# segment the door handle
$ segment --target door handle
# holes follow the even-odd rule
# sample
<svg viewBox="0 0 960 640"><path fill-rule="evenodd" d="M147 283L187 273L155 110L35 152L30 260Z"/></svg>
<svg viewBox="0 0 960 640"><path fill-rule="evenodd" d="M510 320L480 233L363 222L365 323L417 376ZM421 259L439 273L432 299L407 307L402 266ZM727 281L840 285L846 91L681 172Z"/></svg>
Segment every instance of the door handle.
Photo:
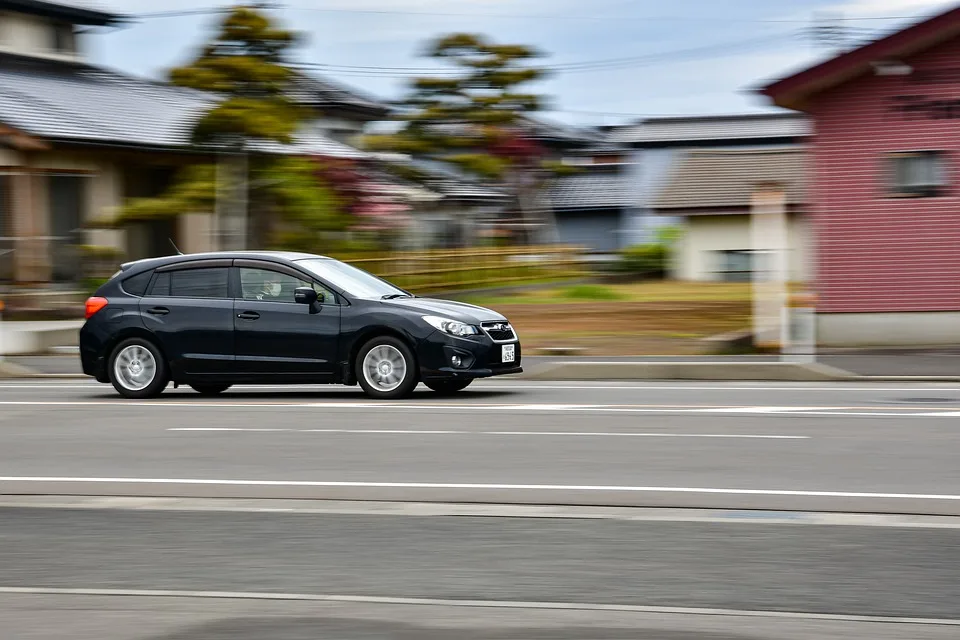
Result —
<svg viewBox="0 0 960 640"><path fill-rule="evenodd" d="M238 314L237 318L244 320L256 320L260 318L260 314L256 312L246 311Z"/></svg>
<svg viewBox="0 0 960 640"><path fill-rule="evenodd" d="M169 314L170 310L164 307L153 307L155 308L148 309L147 312L148 314L160 316Z"/></svg>

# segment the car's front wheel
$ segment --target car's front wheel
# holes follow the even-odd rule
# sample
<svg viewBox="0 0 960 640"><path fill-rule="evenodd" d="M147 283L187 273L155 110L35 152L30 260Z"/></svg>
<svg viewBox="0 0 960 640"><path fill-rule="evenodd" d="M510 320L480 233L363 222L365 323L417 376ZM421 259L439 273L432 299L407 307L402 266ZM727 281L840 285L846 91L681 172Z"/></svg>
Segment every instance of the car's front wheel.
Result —
<svg viewBox="0 0 960 640"><path fill-rule="evenodd" d="M428 380L423 383L433 391L442 395L451 395L463 390L471 384L472 380Z"/></svg>
<svg viewBox="0 0 960 640"><path fill-rule="evenodd" d="M159 395L167 385L168 381L166 364L159 350L151 341L140 338L133 338L121 342L114 350L109 361L109 374L111 383L121 396L131 399L153 398Z"/></svg>
<svg viewBox="0 0 960 640"><path fill-rule="evenodd" d="M356 374L358 382L368 396L379 399L395 399L409 396L418 383L418 373L415 358L412 352L404 342L394 337L382 336L370 340L360 349L356 363Z"/></svg>

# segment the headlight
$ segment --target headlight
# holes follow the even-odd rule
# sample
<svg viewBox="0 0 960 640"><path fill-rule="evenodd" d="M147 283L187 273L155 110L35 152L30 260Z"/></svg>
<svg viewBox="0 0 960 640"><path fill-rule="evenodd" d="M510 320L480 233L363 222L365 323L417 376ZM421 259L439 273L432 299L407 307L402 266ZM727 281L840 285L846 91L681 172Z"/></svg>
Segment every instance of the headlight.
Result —
<svg viewBox="0 0 960 640"><path fill-rule="evenodd" d="M435 316L423 316L423 318L428 324L445 333L456 336L461 336L478 335L480 332L478 327L458 321Z"/></svg>

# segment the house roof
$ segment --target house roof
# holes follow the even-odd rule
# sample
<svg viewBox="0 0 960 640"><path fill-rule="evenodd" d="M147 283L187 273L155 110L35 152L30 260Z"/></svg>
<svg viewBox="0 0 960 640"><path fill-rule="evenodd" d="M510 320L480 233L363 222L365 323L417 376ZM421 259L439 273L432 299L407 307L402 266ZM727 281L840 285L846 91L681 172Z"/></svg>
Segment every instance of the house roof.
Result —
<svg viewBox="0 0 960 640"><path fill-rule="evenodd" d="M356 111L376 118L385 116L390 113L390 107L384 103L364 95L356 90L334 82L328 79L302 73L298 73L295 77L290 95L291 99L301 104L312 106L316 108L343 108Z"/></svg>
<svg viewBox="0 0 960 640"><path fill-rule="evenodd" d="M754 190L758 184L775 182L783 184L786 190L787 204L804 204L807 199L807 184L806 151L799 147L783 147L768 149L736 150L693 150L678 165L653 203L653 209L724 209L749 207Z"/></svg>
<svg viewBox="0 0 960 640"><path fill-rule="evenodd" d="M51 141L93 145L189 148L192 125L216 100L210 94L124 75L97 67L37 61L11 56L0 56L0 122L34 137ZM362 152L314 133L304 133L291 145L260 143L257 149L267 153L299 153L358 158L363 156Z"/></svg>
<svg viewBox="0 0 960 640"><path fill-rule="evenodd" d="M0 0L0 11L8 11L41 16L64 21L72 24L94 26L106 26L116 24L125 20L124 16L106 11L98 7L95 3L84 0L55 1L39 0Z"/></svg>
<svg viewBox="0 0 960 640"><path fill-rule="evenodd" d="M637 145L641 146L671 143L744 140L783 139L801 138L810 135L810 126L805 116L790 112L708 116L651 118L629 125L613 128L607 139L613 143Z"/></svg>
<svg viewBox="0 0 960 640"><path fill-rule="evenodd" d="M852 50L802 71L771 83L758 91L771 98L779 106L800 110L805 109L813 96L872 71L877 63L897 61L933 47L960 35L960 5L936 16Z"/></svg>
<svg viewBox="0 0 960 640"><path fill-rule="evenodd" d="M548 193L549 200L555 209L580 209L621 208L631 205L630 191L626 177L617 173L587 171L557 178L550 187Z"/></svg>

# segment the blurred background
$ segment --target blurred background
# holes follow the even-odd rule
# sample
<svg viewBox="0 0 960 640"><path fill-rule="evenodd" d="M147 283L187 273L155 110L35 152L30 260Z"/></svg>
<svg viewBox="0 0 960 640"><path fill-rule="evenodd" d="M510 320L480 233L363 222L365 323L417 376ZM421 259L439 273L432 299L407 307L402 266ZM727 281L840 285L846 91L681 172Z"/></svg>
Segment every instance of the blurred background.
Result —
<svg viewBox="0 0 960 640"><path fill-rule="evenodd" d="M618 0L457 2L424 0L230 3L1 0L0 47L0 292L7 322L76 321L85 298L124 262L181 251L272 248L314 252L344 259L420 294L443 295L494 306L513 318L531 353L616 356L773 353L809 358L845 350L866 357L895 349L942 355L957 345L960 314L956 170L960 50L955 3L920 0L736 0L725 5L695 0L666 5ZM35 325L52 337L1 347L11 356L64 340L56 325ZM913 361L918 370L936 374L946 360Z"/></svg>

